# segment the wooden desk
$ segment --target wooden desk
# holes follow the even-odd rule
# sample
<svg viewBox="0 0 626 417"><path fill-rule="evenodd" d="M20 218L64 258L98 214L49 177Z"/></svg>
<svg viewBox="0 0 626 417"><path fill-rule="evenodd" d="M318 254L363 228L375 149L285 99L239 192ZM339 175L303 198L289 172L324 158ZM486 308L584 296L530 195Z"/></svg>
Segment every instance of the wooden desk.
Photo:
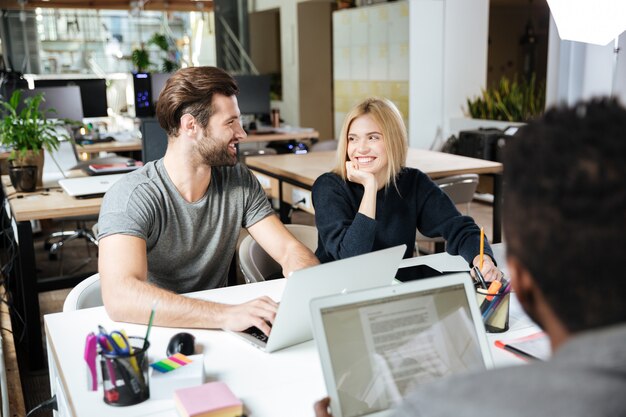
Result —
<svg viewBox="0 0 626 417"><path fill-rule="evenodd" d="M205 377L207 381L219 380L227 383L236 396L243 401L247 415L258 417L313 417L313 402L327 395L315 342L310 341L270 354L264 353L225 331L213 330L186 329L195 335L196 345L204 354ZM102 388L94 392L87 392L84 363L82 359L85 336L90 331L96 331L99 323L109 330L124 328L129 335L145 335L146 326L114 323L108 317L103 307L88 309L44 316L52 392L56 394L60 406L58 417L107 416L148 416L177 417L172 397L160 398L151 398L143 403L130 407L111 407L102 402ZM267 295L277 300L281 298L285 279L198 292L191 296L220 302L239 303L263 295ZM524 363L513 355L494 346L495 339L520 337L538 330L521 311L513 296L511 306L510 330L503 334L488 335L492 356L496 366ZM150 346L148 354L151 362L162 359L165 354L165 348L170 337L182 329L154 327L150 335ZM448 266L448 270L460 265L466 270L468 264L460 257L443 254L404 260L407 266L414 262ZM495 246L497 257L504 252Z"/></svg>
<svg viewBox="0 0 626 417"><path fill-rule="evenodd" d="M281 133L263 134L248 134L246 138L241 143L252 142L268 142L277 141L298 140L315 139L319 138L319 132L314 130L308 131L294 130L296 131L290 132L286 131Z"/></svg>
<svg viewBox="0 0 626 417"><path fill-rule="evenodd" d="M115 141L91 144L77 145L77 152L84 152L92 154L102 152L129 152L142 150L142 144L141 140L134 140L130 141ZM281 141L294 140L315 139L319 138L319 132L314 130L310 131L298 131L281 133L263 134L250 134L241 142L264 142Z"/></svg>
<svg viewBox="0 0 626 417"><path fill-rule="evenodd" d="M52 188L46 191L41 189L32 193L16 193L10 182L9 176L2 176L2 191L7 215L14 224L17 246L17 257L12 261L16 264L13 269L9 287L13 293L14 305L17 311L25 322L14 321L15 334L19 334L24 327L26 336L24 341L26 349L18 350L18 354L26 354L28 358L29 368L34 370L43 368L45 364L40 323L40 313L38 297L39 292L55 288L61 280L57 277L37 281L37 273L31 220L56 219L68 217L99 214L102 198L84 199L76 199L68 195L59 188ZM69 286L73 286L88 274L82 274L62 279Z"/></svg>
<svg viewBox="0 0 626 417"><path fill-rule="evenodd" d="M288 154L246 157L246 165L254 171L274 179L278 180L278 196L281 206L281 221L289 223L288 213L291 204L295 203L292 192L294 186L310 191L316 179L321 175L332 170L336 163L336 152L332 151L314 152L301 155ZM501 242L501 175L503 168L501 163L444 153L411 148L408 153L407 162L408 167L417 168L434 179L449 176L470 173L492 175L494 179L493 243ZM308 208L312 208L309 202Z"/></svg>
<svg viewBox="0 0 626 417"><path fill-rule="evenodd" d="M78 153L85 152L91 154L96 154L100 152L133 152L142 150L142 145L141 140L133 140L131 141L117 141L105 142L90 144L77 145L76 149Z"/></svg>

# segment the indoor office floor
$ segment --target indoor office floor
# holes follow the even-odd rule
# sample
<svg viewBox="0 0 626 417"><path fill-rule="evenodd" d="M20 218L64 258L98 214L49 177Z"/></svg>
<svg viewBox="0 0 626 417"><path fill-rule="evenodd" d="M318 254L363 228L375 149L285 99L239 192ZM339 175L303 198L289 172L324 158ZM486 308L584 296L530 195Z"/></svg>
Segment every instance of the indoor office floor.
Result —
<svg viewBox="0 0 626 417"><path fill-rule="evenodd" d="M58 223L45 225L44 230L35 237L36 260L38 269L41 277L56 276L60 275L61 261L63 270L67 273L80 268L79 272L97 271L97 257L93 245L88 253L85 240L81 239L70 242L63 250L62 259L50 260L47 252L44 248L43 242L48 233L52 231L49 227L58 227ZM47 369L36 372L22 372L21 376L24 393L25 409L29 411L38 404L50 397L50 390ZM39 294L39 298L42 316L48 314L62 311L64 300L71 289L62 289ZM491 205L474 201L471 206L471 215L479 225L484 225L486 236L491 237L492 225L492 209ZM292 217L293 223L314 225L314 216L300 211L295 211ZM427 252L432 251L432 244L420 244L420 250ZM51 412L41 411L35 416L52 416ZM91 259L84 263L91 253Z"/></svg>

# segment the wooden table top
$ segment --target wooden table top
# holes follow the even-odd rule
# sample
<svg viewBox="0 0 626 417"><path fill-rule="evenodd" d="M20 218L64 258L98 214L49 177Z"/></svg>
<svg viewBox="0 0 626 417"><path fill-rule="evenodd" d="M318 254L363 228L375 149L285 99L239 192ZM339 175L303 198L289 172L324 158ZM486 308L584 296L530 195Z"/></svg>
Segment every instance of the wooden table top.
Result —
<svg viewBox="0 0 626 417"><path fill-rule="evenodd" d="M255 156L246 158L246 165L252 169L258 168L279 176L291 179L312 186L315 180L321 175L332 170L336 164L336 151L326 151L324 152L312 152L305 154L288 154ZM432 178L438 178L469 173L484 174L502 173L503 167L501 163L439 152L411 148L408 152L407 166L421 170Z"/></svg>
<svg viewBox="0 0 626 417"><path fill-rule="evenodd" d="M60 188L54 188L44 189L38 188L35 192L27 193L16 192L10 182L8 175L3 175L1 179L4 188L6 197L11 207L11 210L16 221L21 221L51 219L98 214L102 202L102 198L93 198L79 199L69 196Z"/></svg>

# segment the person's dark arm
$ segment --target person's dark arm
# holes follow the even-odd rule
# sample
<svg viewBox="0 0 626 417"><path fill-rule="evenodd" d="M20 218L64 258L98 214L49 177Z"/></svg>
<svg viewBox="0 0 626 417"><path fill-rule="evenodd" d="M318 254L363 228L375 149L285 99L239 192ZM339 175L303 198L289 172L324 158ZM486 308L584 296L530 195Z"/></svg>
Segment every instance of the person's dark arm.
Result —
<svg viewBox="0 0 626 417"><path fill-rule="evenodd" d="M453 255L461 255L471 266L473 260L480 250L480 229L471 217L461 214L446 193L424 174L420 174L417 190L419 203L417 224L421 233L429 237L442 236L446 241L446 251ZM485 237L484 253L495 260L490 246Z"/></svg>
<svg viewBox="0 0 626 417"><path fill-rule="evenodd" d="M347 185L338 177L328 173L318 178L313 187L312 197L315 210L316 226L318 230L320 246L317 252L321 259L328 258L336 260L371 252L373 247L376 229L376 220L357 212L359 202L352 200Z"/></svg>

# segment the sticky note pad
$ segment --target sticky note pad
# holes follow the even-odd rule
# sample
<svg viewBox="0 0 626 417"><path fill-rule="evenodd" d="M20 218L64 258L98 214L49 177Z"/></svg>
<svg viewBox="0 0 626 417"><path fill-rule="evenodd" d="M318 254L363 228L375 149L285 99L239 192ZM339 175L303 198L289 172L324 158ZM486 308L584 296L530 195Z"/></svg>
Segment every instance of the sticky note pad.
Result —
<svg viewBox="0 0 626 417"><path fill-rule="evenodd" d="M217 381L198 386L176 390L174 394L174 401L179 415L185 417L239 417L243 412L243 403L236 397L225 383Z"/></svg>
<svg viewBox="0 0 626 417"><path fill-rule="evenodd" d="M150 399L172 399L174 390L189 387L201 385L204 381L204 355L200 354L186 357L190 362L184 366L180 366L173 372L162 372L151 366L149 379L150 383Z"/></svg>
<svg viewBox="0 0 626 417"><path fill-rule="evenodd" d="M159 371L165 373L179 368L180 367L192 362L188 357L180 353L178 353L167 358L149 365Z"/></svg>

